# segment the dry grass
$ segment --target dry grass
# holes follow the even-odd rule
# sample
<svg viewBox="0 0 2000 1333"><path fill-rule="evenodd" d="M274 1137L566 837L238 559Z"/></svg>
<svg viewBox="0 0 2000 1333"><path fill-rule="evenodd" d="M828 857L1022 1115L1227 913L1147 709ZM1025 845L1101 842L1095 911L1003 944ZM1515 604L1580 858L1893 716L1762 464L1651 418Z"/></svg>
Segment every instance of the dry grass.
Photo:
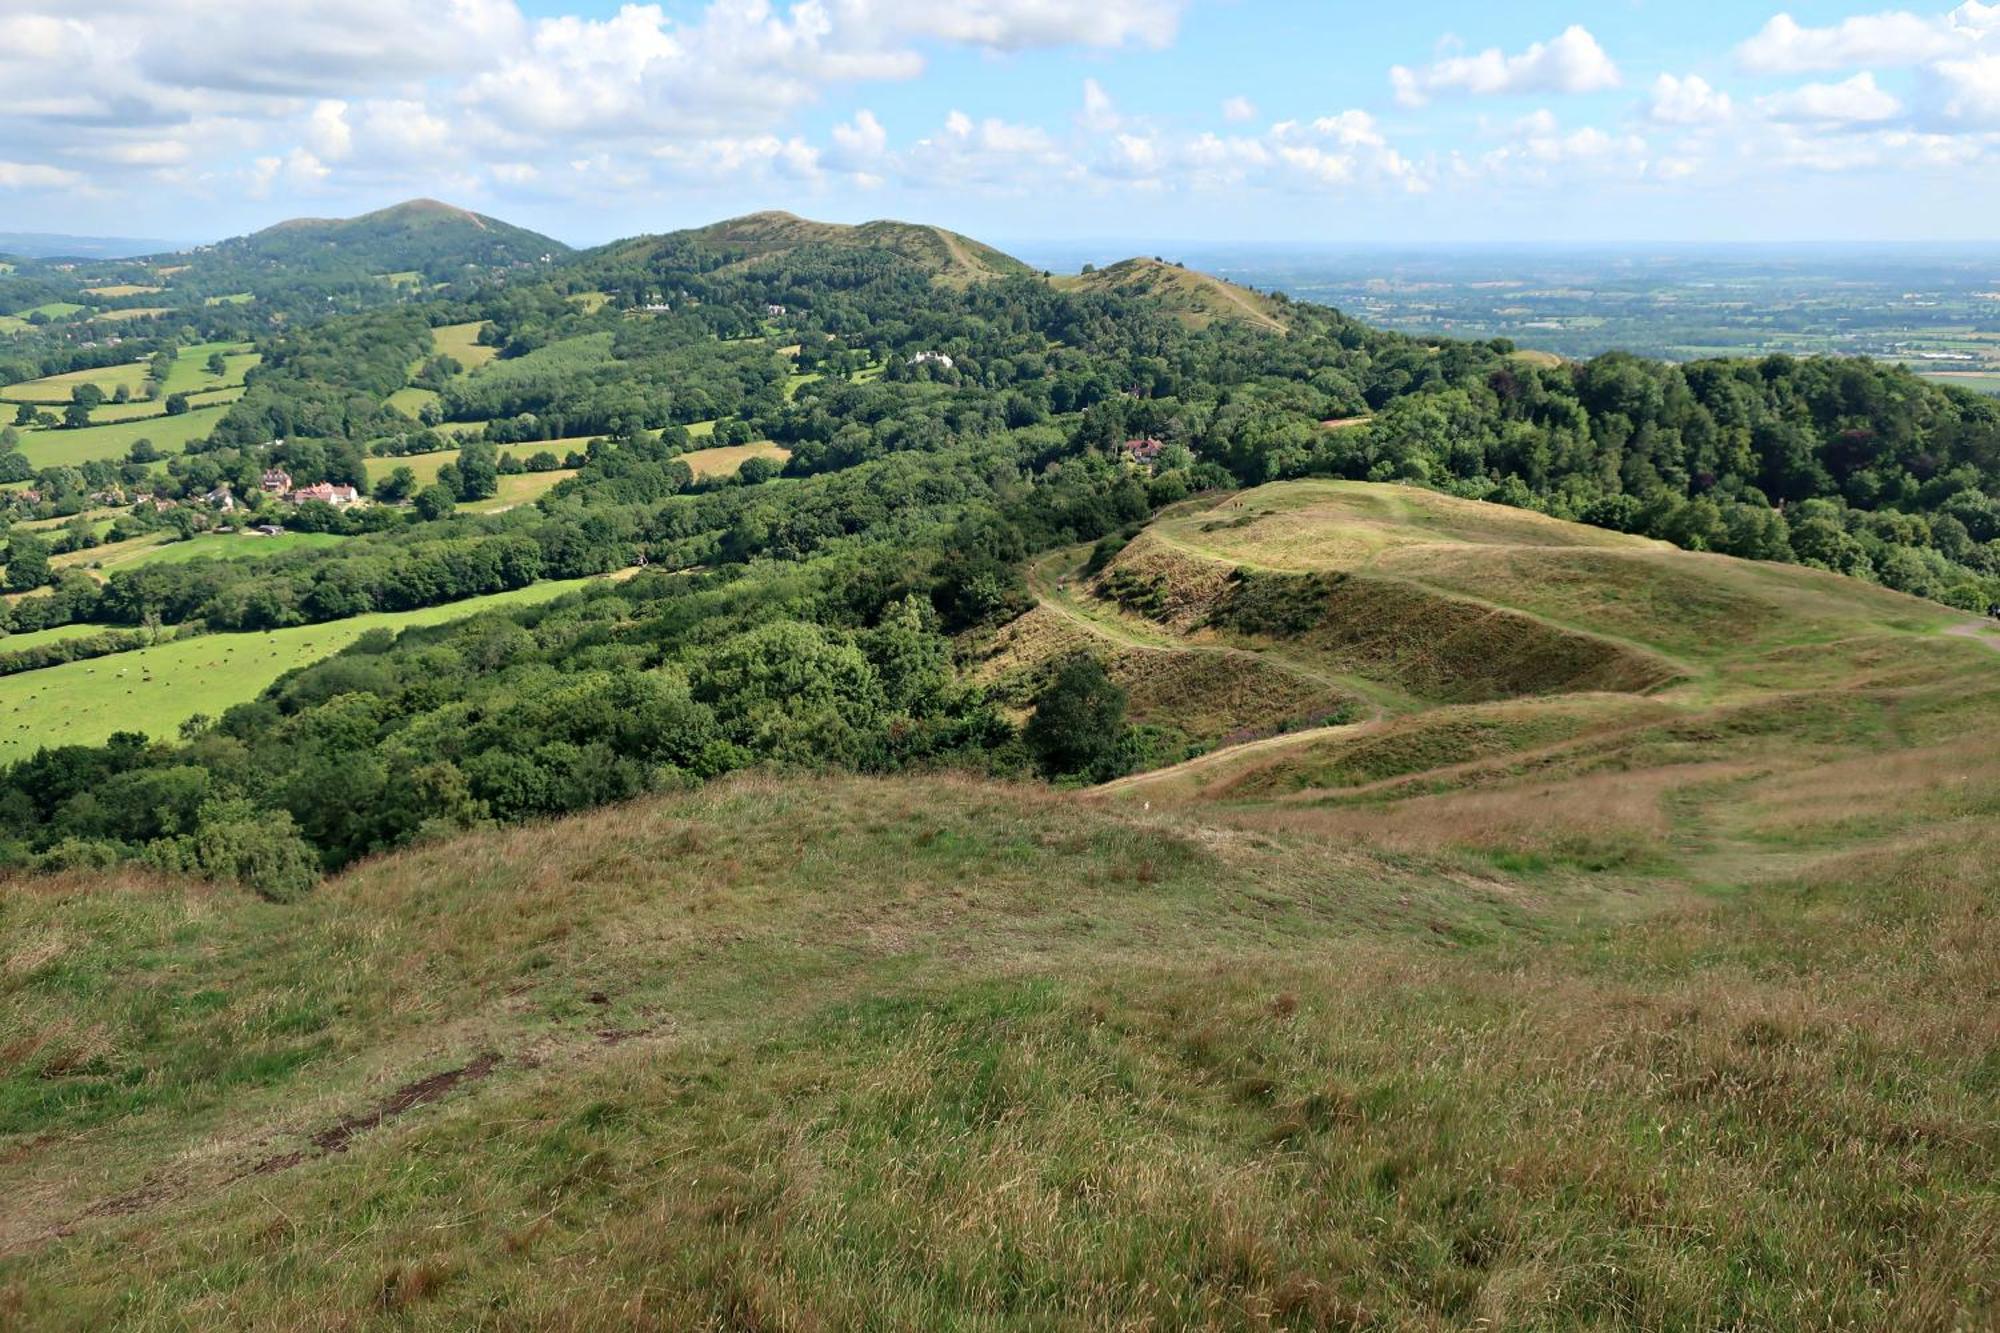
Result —
<svg viewBox="0 0 2000 1333"><path fill-rule="evenodd" d="M679 455L679 460L687 464L697 478L709 478L734 475L745 461L753 457L769 458L781 465L790 459L791 452L784 447L768 441L735 446L722 446L692 451Z"/></svg>

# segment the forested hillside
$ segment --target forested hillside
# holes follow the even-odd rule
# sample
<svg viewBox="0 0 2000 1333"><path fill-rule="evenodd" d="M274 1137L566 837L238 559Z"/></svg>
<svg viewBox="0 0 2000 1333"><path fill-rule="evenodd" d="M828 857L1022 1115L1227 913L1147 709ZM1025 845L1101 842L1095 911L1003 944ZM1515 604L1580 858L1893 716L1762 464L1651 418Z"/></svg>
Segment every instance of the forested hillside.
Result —
<svg viewBox="0 0 2000 1333"><path fill-rule="evenodd" d="M148 422L49 426L28 402L10 452L119 431L102 453L40 467L9 452L8 628L65 638L0 660L25 680L18 725L47 749L1 778L7 856L44 867L134 857L287 886L430 828L552 814L749 766L1030 770L1018 717L961 671L962 636L1003 625L1031 605L1030 562L1079 542L1116 545L1158 511L1194 496L1307 476L1407 483L1746 559L1804 563L1970 611L2000 600L2000 404L1864 361L1772 359L1668 365L1614 354L1583 365L1524 359L1505 344L1425 341L1375 331L1330 309L1247 294L1154 264L1056 283L946 232L884 224L838 229L771 214L477 277L522 239L493 220L418 206L342 226L341 235L434 238L434 279L466 257L448 293L416 285L382 309L283 322L252 341L257 359L172 451L139 436ZM148 635L257 632L435 607L558 579L637 571L638 578L496 620L364 638L340 656L165 737L142 715L104 748L36 734L32 673L51 662L121 653ZM178 341L235 328L226 304L212 319L152 343L146 384L175 383ZM220 532L258 524L316 537L313 546L232 547ZM213 831L223 826L272 834L276 872ZM374 505L287 499L321 481L375 495ZM1128 745L1121 768L1171 760L1186 737ZM302 225L277 232L287 246L344 245ZM263 262L318 272L263 233ZM717 471L715 450L747 450Z"/></svg>

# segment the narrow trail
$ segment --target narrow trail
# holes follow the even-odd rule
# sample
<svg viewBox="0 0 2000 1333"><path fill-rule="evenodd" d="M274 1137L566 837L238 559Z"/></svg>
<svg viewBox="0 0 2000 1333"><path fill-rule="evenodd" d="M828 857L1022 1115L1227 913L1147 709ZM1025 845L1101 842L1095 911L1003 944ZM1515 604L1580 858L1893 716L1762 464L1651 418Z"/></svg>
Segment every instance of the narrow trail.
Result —
<svg viewBox="0 0 2000 1333"><path fill-rule="evenodd" d="M1408 709L1411 703L1374 683L1352 676L1326 671L1286 653L1274 650L1257 651L1221 644L1194 643L1164 635L1149 636L1121 617L1094 613L1065 590L1062 579L1080 569L1083 548L1070 548L1046 557L1029 568L1029 584L1040 605L1086 632L1130 649L1153 652L1206 654L1262 664L1314 683L1333 692L1353 696L1368 706L1371 722Z"/></svg>
<svg viewBox="0 0 2000 1333"><path fill-rule="evenodd" d="M1979 621L1971 621L1955 625L1943 631L1946 636L1967 639L1980 644L1996 652L2000 652L2000 621L1990 625Z"/></svg>
<svg viewBox="0 0 2000 1333"><path fill-rule="evenodd" d="M1219 748L1174 765L1125 778L1091 789L1089 795L1111 794L1171 778L1246 755L1286 748L1375 729L1407 704L1370 682L1324 671L1285 655L1214 644L1196 644L1160 637L1150 638L1123 620L1093 614L1063 590L1063 577L1080 569L1082 548L1071 548L1048 556L1029 567L1029 583L1038 604L1086 632L1129 649L1167 653L1204 653L1269 665L1365 703L1370 711L1365 720L1284 733Z"/></svg>
<svg viewBox="0 0 2000 1333"><path fill-rule="evenodd" d="M1292 748L1346 736L1360 735L1379 729L1386 718L1378 716L1367 721L1301 730L1221 748L1171 766L1129 776L1089 789L1086 794L1093 797L1114 795L1184 776L1190 773L1232 762L1255 754Z"/></svg>

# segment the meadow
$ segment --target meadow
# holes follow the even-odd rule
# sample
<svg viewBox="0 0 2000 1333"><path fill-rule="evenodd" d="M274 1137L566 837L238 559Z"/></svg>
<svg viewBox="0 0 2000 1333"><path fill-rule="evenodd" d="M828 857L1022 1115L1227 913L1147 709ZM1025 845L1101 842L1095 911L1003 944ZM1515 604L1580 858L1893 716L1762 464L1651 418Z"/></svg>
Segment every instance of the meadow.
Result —
<svg viewBox="0 0 2000 1333"><path fill-rule="evenodd" d="M34 430L22 432L20 450L35 469L74 465L93 459L122 460L136 441L148 438L164 455L179 452L190 441L207 436L219 421L225 404L218 403L197 408L177 416L154 416L75 429Z"/></svg>
<svg viewBox="0 0 2000 1333"><path fill-rule="evenodd" d="M47 745L97 743L136 724L153 735L171 737L182 722L197 714L218 715L230 706L251 699L284 672L332 654L370 630L444 623L488 610L547 601L584 585L590 580L549 581L510 592L401 613L381 613L261 634L216 634L193 637L109 657L70 663L0 679L0 762L14 762Z"/></svg>
<svg viewBox="0 0 2000 1333"><path fill-rule="evenodd" d="M697 478L709 478L734 475L746 460L753 457L769 458L781 465L791 457L790 450L771 442L765 441L745 445L725 446L690 451L679 456L680 461L686 463ZM713 423L703 423L708 425L712 433Z"/></svg>
<svg viewBox="0 0 2000 1333"><path fill-rule="evenodd" d="M48 405L68 405L79 385L94 384L102 390L107 401L120 386L134 396L143 395L149 381L149 362L141 360L16 383L0 388L0 400Z"/></svg>
<svg viewBox="0 0 2000 1333"><path fill-rule="evenodd" d="M494 360L498 354L499 348L479 344L476 339L485 325L484 320L437 327L432 329L432 338L437 352L457 360L466 372L478 369Z"/></svg>

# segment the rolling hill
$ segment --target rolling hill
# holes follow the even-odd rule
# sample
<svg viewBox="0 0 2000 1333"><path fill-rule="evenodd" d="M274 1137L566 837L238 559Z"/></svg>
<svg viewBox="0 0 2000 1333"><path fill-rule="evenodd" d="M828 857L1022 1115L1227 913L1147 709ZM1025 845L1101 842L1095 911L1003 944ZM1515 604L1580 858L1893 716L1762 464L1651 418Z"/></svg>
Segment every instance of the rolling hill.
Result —
<svg viewBox="0 0 2000 1333"><path fill-rule="evenodd" d="M1133 258L1079 275L1051 279L1059 289L1086 292L1113 292L1123 296L1148 298L1189 327L1199 329L1215 323L1230 323L1279 334L1288 329L1282 304L1268 296L1217 277L1151 258Z"/></svg>
<svg viewBox="0 0 2000 1333"><path fill-rule="evenodd" d="M564 243L500 220L432 200L414 200L350 219L291 219L245 237L223 242L208 253L215 258L316 271L328 269L360 269L379 274L418 271L442 279L465 267L501 268L542 263L545 256L562 258L571 252Z"/></svg>
<svg viewBox="0 0 2000 1333"><path fill-rule="evenodd" d="M884 251L917 264L942 284L959 285L1003 276L1032 274L1027 264L977 241L939 227L890 221L877 221L856 225L816 222L782 211L756 213L681 232L616 242L593 255L623 263L644 262L655 254L687 247L726 261L731 266L754 268L808 247L855 251Z"/></svg>
<svg viewBox="0 0 2000 1333"><path fill-rule="evenodd" d="M1119 662L1138 698L1264 722L1274 690L1350 700L1348 721L1229 741L1194 762L1089 792L941 777L747 776L537 826L467 833L360 863L291 905L123 869L20 883L6 897L0 1040L0 1307L24 1326L400 1326L1432 1328L1817 1325L1945 1329L1992 1304L1993 893L2000 890L2000 660L1940 607L1816 571L1735 561L1401 487L1300 481L1173 509L1090 576L1056 558L1037 571L1042 632L1012 624L995 679L1078 645ZM1142 657L1184 681L1145 693Z"/></svg>

